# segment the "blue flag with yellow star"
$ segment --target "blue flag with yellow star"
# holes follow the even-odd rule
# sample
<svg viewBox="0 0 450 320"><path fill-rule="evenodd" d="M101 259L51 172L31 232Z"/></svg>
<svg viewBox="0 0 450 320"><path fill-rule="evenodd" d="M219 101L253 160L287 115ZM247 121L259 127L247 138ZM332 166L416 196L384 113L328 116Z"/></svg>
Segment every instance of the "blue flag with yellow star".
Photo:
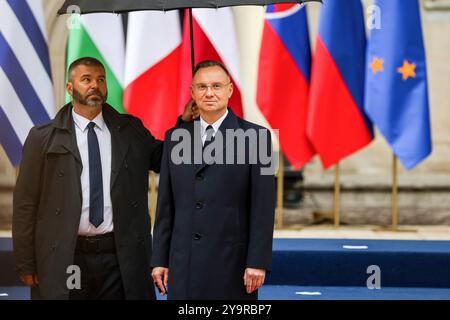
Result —
<svg viewBox="0 0 450 320"><path fill-rule="evenodd" d="M374 3L379 7L380 18L380 24L374 24L375 28L371 30L367 50L367 66L365 90L365 108L368 115L388 142L394 153L408 171L413 168L430 154L432 149L430 131L426 63L418 1L412 0L378 0Z"/></svg>

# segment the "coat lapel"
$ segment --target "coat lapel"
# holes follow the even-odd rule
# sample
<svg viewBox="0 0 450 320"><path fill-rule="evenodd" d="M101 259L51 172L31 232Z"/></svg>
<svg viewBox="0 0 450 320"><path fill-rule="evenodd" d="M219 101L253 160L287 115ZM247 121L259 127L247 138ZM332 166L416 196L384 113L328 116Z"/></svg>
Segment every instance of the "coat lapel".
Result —
<svg viewBox="0 0 450 320"><path fill-rule="evenodd" d="M72 106L70 102L64 106L57 114L52 122L52 125L56 131L50 144L47 151L48 153L61 154L68 152L74 157L76 166L75 170L78 178L78 182L77 180L80 202L82 198L81 181L80 179L83 166L77 144L74 123L72 115Z"/></svg>
<svg viewBox="0 0 450 320"><path fill-rule="evenodd" d="M227 146L234 142L232 141L234 140L227 141L226 138L226 131L227 129L231 129L235 130L239 128L239 127L236 115L234 114L230 108L228 108L228 113L226 117L220 126L218 132L219 130L222 135L223 139L223 147L222 149L216 156L220 157L224 155L226 150ZM197 173L202 170L207 166L211 165L211 163L205 163L203 160L201 165L196 165L196 173Z"/></svg>
<svg viewBox="0 0 450 320"><path fill-rule="evenodd" d="M58 130L58 134L54 134L54 139L49 147L48 152L58 153L62 153L62 150L66 150L70 152L79 164L82 165L81 158L77 145L73 118L71 114L72 110L71 104L69 103L62 108L56 115L52 125Z"/></svg>
<svg viewBox="0 0 450 320"><path fill-rule="evenodd" d="M201 127L199 119L196 120L191 122L190 122L188 126L188 129L192 138L191 141L191 155L192 159L191 160L194 165L195 171L195 172L199 171L199 169L203 164L203 160L201 159L197 159L196 160L195 155L200 153L201 156L202 152L202 148L201 131Z"/></svg>

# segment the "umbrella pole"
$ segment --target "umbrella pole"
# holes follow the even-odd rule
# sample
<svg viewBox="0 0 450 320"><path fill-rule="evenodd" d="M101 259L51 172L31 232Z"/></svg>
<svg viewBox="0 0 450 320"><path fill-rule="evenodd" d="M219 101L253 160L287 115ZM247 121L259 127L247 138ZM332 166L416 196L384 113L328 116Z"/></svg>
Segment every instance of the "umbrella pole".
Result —
<svg viewBox="0 0 450 320"><path fill-rule="evenodd" d="M191 56L191 62L192 74L195 66L195 59L194 44L193 25L192 8L189 8L189 20L190 34L190 38Z"/></svg>

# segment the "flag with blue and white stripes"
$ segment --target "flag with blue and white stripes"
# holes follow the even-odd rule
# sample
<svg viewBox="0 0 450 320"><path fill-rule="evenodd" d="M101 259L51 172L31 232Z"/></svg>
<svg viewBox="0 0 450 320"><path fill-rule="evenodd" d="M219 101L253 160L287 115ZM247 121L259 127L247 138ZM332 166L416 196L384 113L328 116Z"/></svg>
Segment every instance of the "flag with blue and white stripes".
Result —
<svg viewBox="0 0 450 320"><path fill-rule="evenodd" d="M42 0L0 0L0 141L12 164L16 166L20 163L23 145L30 129L34 126L50 120L54 115L55 111L52 81Z"/></svg>

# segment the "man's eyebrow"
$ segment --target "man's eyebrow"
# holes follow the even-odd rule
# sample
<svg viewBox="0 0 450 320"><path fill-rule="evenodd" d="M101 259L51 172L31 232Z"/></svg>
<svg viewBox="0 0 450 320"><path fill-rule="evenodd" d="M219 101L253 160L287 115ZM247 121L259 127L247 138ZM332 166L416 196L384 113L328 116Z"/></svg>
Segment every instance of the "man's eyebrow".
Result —
<svg viewBox="0 0 450 320"><path fill-rule="evenodd" d="M83 74L82 73L81 78L88 77L93 77L93 75L88 73L89 74ZM98 78L106 78L106 75L99 75Z"/></svg>

